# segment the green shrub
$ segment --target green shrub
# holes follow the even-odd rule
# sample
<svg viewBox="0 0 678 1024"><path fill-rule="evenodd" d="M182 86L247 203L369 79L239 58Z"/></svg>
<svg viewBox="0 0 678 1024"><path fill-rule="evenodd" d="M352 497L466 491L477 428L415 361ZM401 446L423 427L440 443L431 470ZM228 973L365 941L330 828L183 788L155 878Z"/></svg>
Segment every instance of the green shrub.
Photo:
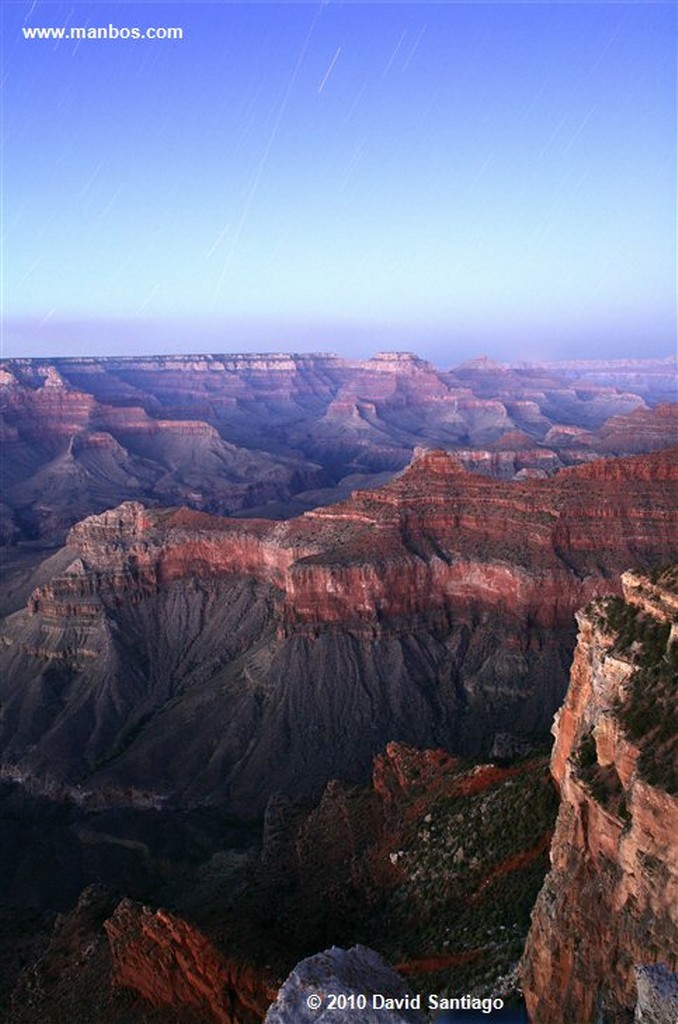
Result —
<svg viewBox="0 0 678 1024"><path fill-rule="evenodd" d="M656 619L618 597L611 597L598 603L599 616L598 623L606 632L615 635L612 652L631 661L634 667L625 699L618 701L615 710L627 735L641 749L637 767L641 776L649 783L670 793L678 792L676 765L678 754L678 716L675 681L678 676L678 645L674 643L669 646L670 624ZM675 589L678 584L678 567L659 569L652 581ZM580 755L585 760L591 753L582 748ZM580 768L585 771L587 765L582 761Z"/></svg>

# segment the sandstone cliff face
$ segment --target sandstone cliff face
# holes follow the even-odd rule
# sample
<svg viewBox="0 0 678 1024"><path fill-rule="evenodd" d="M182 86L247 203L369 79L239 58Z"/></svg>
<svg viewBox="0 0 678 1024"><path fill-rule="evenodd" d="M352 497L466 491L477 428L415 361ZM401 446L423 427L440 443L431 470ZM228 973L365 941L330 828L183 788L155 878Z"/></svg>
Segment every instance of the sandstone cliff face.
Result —
<svg viewBox="0 0 678 1024"><path fill-rule="evenodd" d="M112 978L114 985L134 990L155 1007L195 1013L216 1024L259 1024L278 989L278 981L270 970L257 968L243 959L231 958L195 926L165 910L152 910L124 899L104 924L112 955Z"/></svg>
<svg viewBox="0 0 678 1024"><path fill-rule="evenodd" d="M467 473L444 451L422 453L407 471L380 490L356 492L349 501L284 522L225 519L186 509L150 509L134 501L76 524L52 575L44 569L26 608L3 622L0 736L5 764L18 771L100 790L146 790L152 782L160 799L225 801L234 809L263 809L272 791L317 795L329 778L365 779L375 754L391 740L486 756L497 734L512 733L527 740L545 732L564 691L575 607L617 586L617 573L625 564L649 565L671 554L678 525L672 497L677 469L669 451L582 467L548 480L503 483Z"/></svg>
<svg viewBox="0 0 678 1024"><path fill-rule="evenodd" d="M676 796L676 714L675 695L676 645L669 626L675 618L676 574L669 571L650 579L629 573L622 577L625 601L595 602L578 615L580 629L567 698L556 719L552 772L561 792L561 806L551 850L551 871L536 903L522 967L525 995L532 1020L539 1024L604 1021L618 1024L632 1020L637 997L634 965L662 964L675 972L678 934L678 800Z"/></svg>
<svg viewBox="0 0 678 1024"><path fill-rule="evenodd" d="M606 588L598 576L607 559L613 567L633 556L637 559L672 550L676 520L670 494L678 476L673 449L642 458L607 460L565 471L556 480L506 484L465 474L454 458L441 451L423 452L403 475L378 491L356 491L348 502L310 512L287 523L231 521L181 510L152 511L135 502L90 518L72 529L67 542L90 572L71 568L68 574L33 595L31 609L56 612L57 593L109 593L134 600L168 582L195 574L219 576L250 575L280 588L284 594L284 619L291 623L366 622L371 630L382 621L464 608L470 616L495 607L508 617L528 617L545 627L569 619L575 607Z"/></svg>

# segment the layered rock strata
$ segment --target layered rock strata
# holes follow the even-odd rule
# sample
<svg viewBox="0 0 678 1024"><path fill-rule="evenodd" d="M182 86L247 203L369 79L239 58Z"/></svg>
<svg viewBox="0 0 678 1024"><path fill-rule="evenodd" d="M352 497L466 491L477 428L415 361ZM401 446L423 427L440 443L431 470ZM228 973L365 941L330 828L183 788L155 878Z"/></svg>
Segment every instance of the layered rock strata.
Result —
<svg viewBox="0 0 678 1024"><path fill-rule="evenodd" d="M375 754L391 740L485 756L499 734L501 750L544 733L564 691L575 607L614 587L624 564L651 565L673 553L678 517L673 496L678 468L670 451L565 470L554 479L504 483L466 473L445 451L421 453L406 472L380 490L356 492L349 501L284 522L229 520L185 509L161 510L130 502L74 526L66 550L43 565L27 608L5 619L0 630L3 710L0 727L4 764L13 777L38 776L101 791L154 789L160 799L224 801L234 808L262 811L273 790L317 796L329 778L365 779Z"/></svg>
<svg viewBox="0 0 678 1024"><path fill-rule="evenodd" d="M503 479L550 475L562 467L608 454L623 455L659 449L676 443L675 365L666 361L640 361L623 381L613 368L596 367L595 380L567 368L505 367L482 358L450 371L442 371L411 353L381 353L368 360L343 360L331 355L226 355L8 360L0 364L0 471L6 479L4 536L9 543L27 539L62 540L66 529L79 519L131 499L166 506L179 503L218 514L234 514L250 508L269 518L290 517L311 507L341 499L355 474L369 478L403 469L418 444L456 449L467 468Z"/></svg>
<svg viewBox="0 0 678 1024"><path fill-rule="evenodd" d="M579 635L567 698L556 719L552 771L561 793L561 805L551 850L551 869L536 904L523 962L523 983L531 1019L539 1024L604 1021L613 1024L631 1021L638 996L635 966L662 965L669 971L676 971L678 943L678 782L675 771L678 742L675 689L678 650L671 624L676 618L676 572L669 570L649 578L629 573L622 577L624 598L593 603L578 615Z"/></svg>
<svg viewBox="0 0 678 1024"><path fill-rule="evenodd" d="M672 550L677 516L672 494L678 475L674 449L651 456L603 461L563 472L556 480L506 484L465 474L454 458L442 451L423 452L404 475L377 491L356 491L348 502L311 512L285 523L220 519L184 510L157 511L132 502L76 525L67 538L74 559L67 572L34 593L30 610L57 617L69 611L69 593L86 617L94 614L96 602L134 602L181 578L250 576L283 592L283 619L292 624L375 623L464 607L471 614L491 607L549 626L568 618L575 606L601 590L600 568L634 558L641 560Z"/></svg>

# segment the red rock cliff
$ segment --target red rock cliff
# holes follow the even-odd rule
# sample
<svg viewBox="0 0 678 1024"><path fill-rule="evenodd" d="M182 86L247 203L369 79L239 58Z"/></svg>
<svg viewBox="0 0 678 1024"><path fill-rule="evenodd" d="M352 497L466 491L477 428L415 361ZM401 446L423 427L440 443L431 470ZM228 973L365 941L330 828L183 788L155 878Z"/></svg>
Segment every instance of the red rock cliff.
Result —
<svg viewBox="0 0 678 1024"><path fill-rule="evenodd" d="M230 958L196 927L165 910L152 910L125 899L119 904L114 913L104 924L112 953L114 982L119 986L134 989L154 1006L198 1012L203 1020L222 1024L258 1024L276 995L279 982L270 971L257 969L245 959Z"/></svg>
<svg viewBox="0 0 678 1024"><path fill-rule="evenodd" d="M551 850L551 869L536 904L522 966L523 985L531 1020L538 1024L585 1024L600 1020L613 1024L630 1021L637 998L634 965L658 963L676 971L678 943L678 804L675 771L676 745L675 691L676 645L670 622L675 619L677 575L674 570L652 580L628 573L622 578L625 599L594 603L578 616L580 631L566 700L556 719L552 772L561 794L561 806Z"/></svg>
<svg viewBox="0 0 678 1024"><path fill-rule="evenodd" d="M564 472L554 479L507 483L465 473L452 457L441 451L424 452L399 478L377 491L355 492L347 502L316 510L286 522L229 520L185 510L146 510L137 503L126 503L118 509L88 518L70 531L69 543L84 568L57 578L33 594L31 609L54 614L74 608L79 598L93 614L96 600L135 601L173 580L193 576L246 574L276 586L282 591L281 618L286 629L340 623L375 630L385 622L453 614L477 621L490 610L516 621L528 620L546 627L569 622L576 607L611 588L610 576L630 562L640 565L672 552L678 523L673 495L678 469L671 450L647 456L606 461Z"/></svg>

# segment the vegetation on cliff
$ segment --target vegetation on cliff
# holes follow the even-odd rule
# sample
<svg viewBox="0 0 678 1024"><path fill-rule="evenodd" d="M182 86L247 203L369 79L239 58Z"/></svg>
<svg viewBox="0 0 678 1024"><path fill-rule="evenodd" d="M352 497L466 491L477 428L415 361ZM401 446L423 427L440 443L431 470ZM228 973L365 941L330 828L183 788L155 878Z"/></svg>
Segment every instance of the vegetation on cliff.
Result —
<svg viewBox="0 0 678 1024"><path fill-rule="evenodd" d="M548 851L557 809L557 795L546 770L545 757L521 765L518 771L475 793L453 793L437 800L404 847L399 863L407 874L386 907L386 919L392 922L389 932L397 936L396 947L388 953L396 962L428 958L434 952L456 954L459 962L440 966L438 973L412 977L413 986L455 994L465 989L487 994L496 993L497 980L509 974L520 958L534 902L548 867ZM402 927L392 927L399 920Z"/></svg>
<svg viewBox="0 0 678 1024"><path fill-rule="evenodd" d="M645 781L672 794L678 793L677 751L678 747L678 708L676 702L676 679L678 675L678 646L669 621L659 621L636 605L618 597L611 597L599 603L600 614L597 623L605 632L616 636L611 653L632 663L634 670L629 682L616 703L615 711L627 735L639 748L638 771ZM663 588L675 588L678 571L674 567L653 573L652 582Z"/></svg>
<svg viewBox="0 0 678 1024"><path fill-rule="evenodd" d="M570 1020L590 1024L601 1019L616 1024L632 1020L639 999L636 965L652 963L675 970L676 903L675 890L677 867L675 837L678 832L675 762L678 731L675 710L677 569L664 567L648 575L628 570L621 577L624 599L609 598L591 603L578 617L580 629L566 698L553 730L556 738L550 767L561 791L561 802L551 847L551 868L536 903L520 972L530 1019L541 1024L559 1024Z"/></svg>
<svg viewBox="0 0 678 1024"><path fill-rule="evenodd" d="M557 808L557 798L544 755L507 767L465 765L452 758L438 762L439 751L419 751L392 743L374 773L377 791L331 783L319 807L304 819L290 818L291 833L281 848L294 851L289 859L266 860L265 867L242 894L236 911L284 937L287 944L305 954L324 946L360 942L374 948L405 975L414 990L454 994L469 990L481 995L516 995L515 969L523 948L531 910L548 867L548 850ZM397 773L402 786L394 796L388 787Z"/></svg>
<svg viewBox="0 0 678 1024"><path fill-rule="evenodd" d="M614 765L603 766L598 764L596 742L592 732L588 732L581 739L578 747L574 754L574 762L577 768L577 777L586 787L595 800L608 812L624 820L628 819L628 811L621 781Z"/></svg>

